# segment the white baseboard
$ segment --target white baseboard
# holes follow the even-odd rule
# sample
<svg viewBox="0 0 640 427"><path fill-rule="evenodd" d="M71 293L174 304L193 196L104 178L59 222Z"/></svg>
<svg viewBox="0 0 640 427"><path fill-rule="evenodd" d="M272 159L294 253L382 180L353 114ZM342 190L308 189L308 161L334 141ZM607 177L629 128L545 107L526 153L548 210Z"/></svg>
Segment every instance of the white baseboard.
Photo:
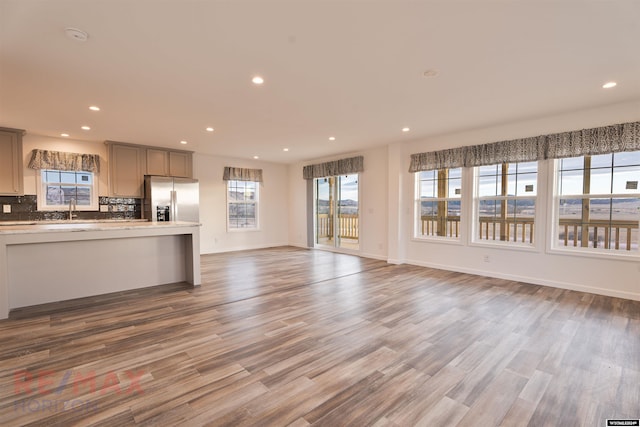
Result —
<svg viewBox="0 0 640 427"><path fill-rule="evenodd" d="M289 243L284 246L287 246L294 247L304 249L313 249L313 248L308 246L304 244L299 244Z"/></svg>
<svg viewBox="0 0 640 427"><path fill-rule="evenodd" d="M221 253L242 251L249 250L262 249L278 247L287 246L293 246L288 243L269 243L271 244L252 245L248 245L240 247L224 247L219 250L213 251L201 252L200 255L204 255Z"/></svg>
<svg viewBox="0 0 640 427"><path fill-rule="evenodd" d="M376 260L387 261L387 257L385 256L378 255L365 253L361 253L357 256L360 256L366 258L374 259Z"/></svg>
<svg viewBox="0 0 640 427"><path fill-rule="evenodd" d="M613 290L611 289L587 286L573 283L547 280L531 277L500 273L489 271L426 262L413 260L407 260L406 263L414 265L437 269L451 271L514 281L562 289L572 290L582 292L607 296L640 301L640 293ZM388 262L392 263L390 259Z"/></svg>
<svg viewBox="0 0 640 427"><path fill-rule="evenodd" d="M339 248L324 247L320 248L316 248L304 246L300 246L293 244L289 244L289 246L297 247L307 249L317 250L347 255L351 255L366 258L374 259L384 261L388 260L386 256L367 253L363 253L359 251L355 250L347 250Z"/></svg>

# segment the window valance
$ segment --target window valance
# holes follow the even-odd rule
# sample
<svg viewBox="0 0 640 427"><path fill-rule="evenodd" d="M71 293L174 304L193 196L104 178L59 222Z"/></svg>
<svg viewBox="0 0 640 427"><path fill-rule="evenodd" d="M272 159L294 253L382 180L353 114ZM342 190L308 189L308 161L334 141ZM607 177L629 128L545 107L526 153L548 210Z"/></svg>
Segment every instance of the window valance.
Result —
<svg viewBox="0 0 640 427"><path fill-rule="evenodd" d="M464 166L464 147L460 147L456 148L431 152L421 153L411 155L411 161L410 172L414 172L421 171L460 167Z"/></svg>
<svg viewBox="0 0 640 427"><path fill-rule="evenodd" d="M424 153L412 154L409 172L415 172L456 167L469 167L487 165L509 162L522 162L600 154L616 152L640 150L640 121L595 128L498 142L450 149Z"/></svg>
<svg viewBox="0 0 640 427"><path fill-rule="evenodd" d="M82 171L98 173L100 168L100 162L99 155L95 154L83 154L34 149L32 152L28 167L32 169L50 169L68 171Z"/></svg>
<svg viewBox="0 0 640 427"><path fill-rule="evenodd" d="M223 180L227 181L231 180L248 181L263 182L262 169L252 169L244 168L228 167L228 166L224 168Z"/></svg>
<svg viewBox="0 0 640 427"><path fill-rule="evenodd" d="M547 136L547 158L558 158L575 157L585 155L593 155L640 150L640 122L633 122L602 127L570 132L560 133Z"/></svg>
<svg viewBox="0 0 640 427"><path fill-rule="evenodd" d="M536 137L512 140L480 145L465 147L464 154L464 166L468 167L488 165L500 163L518 162L522 162L542 160L545 158L545 136Z"/></svg>
<svg viewBox="0 0 640 427"><path fill-rule="evenodd" d="M308 165L303 168L303 177L308 180L316 178L320 178L324 177L350 174L357 173L364 171L363 162L363 156L357 156L355 157L347 158L323 163Z"/></svg>

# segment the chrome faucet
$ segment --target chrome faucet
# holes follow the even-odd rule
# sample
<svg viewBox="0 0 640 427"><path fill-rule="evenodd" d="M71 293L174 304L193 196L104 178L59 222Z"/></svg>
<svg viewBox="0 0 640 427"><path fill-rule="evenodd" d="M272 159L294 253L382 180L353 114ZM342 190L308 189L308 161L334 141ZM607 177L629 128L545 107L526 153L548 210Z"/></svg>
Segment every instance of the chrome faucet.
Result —
<svg viewBox="0 0 640 427"><path fill-rule="evenodd" d="M71 220L76 217L78 216L72 212L77 209L77 204L75 198L71 198L69 201L69 220Z"/></svg>

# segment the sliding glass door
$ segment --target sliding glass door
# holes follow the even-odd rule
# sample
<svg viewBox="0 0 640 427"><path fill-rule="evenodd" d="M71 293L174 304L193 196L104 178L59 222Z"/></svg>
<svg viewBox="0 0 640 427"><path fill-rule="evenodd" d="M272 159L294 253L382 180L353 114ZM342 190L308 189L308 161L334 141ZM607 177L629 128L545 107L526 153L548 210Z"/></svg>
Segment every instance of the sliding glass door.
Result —
<svg viewBox="0 0 640 427"><path fill-rule="evenodd" d="M315 179L315 244L319 247L342 248L355 250L359 249L359 201L358 174L321 178Z"/></svg>

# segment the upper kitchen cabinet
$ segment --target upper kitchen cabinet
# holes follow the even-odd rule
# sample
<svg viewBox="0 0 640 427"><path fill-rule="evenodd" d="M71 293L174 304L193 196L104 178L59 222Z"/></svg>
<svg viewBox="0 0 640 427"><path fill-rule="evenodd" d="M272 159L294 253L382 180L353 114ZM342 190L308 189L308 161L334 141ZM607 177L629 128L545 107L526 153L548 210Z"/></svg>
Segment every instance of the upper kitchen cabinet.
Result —
<svg viewBox="0 0 640 427"><path fill-rule="evenodd" d="M146 175L154 175L192 178L192 152L186 151L165 150L156 148L146 148Z"/></svg>
<svg viewBox="0 0 640 427"><path fill-rule="evenodd" d="M192 178L193 173L192 168L192 152L174 151L169 151L169 176Z"/></svg>
<svg viewBox="0 0 640 427"><path fill-rule="evenodd" d="M5 128L0 127L0 195L23 195L23 168L22 145L22 138L24 130Z"/></svg>
<svg viewBox="0 0 640 427"><path fill-rule="evenodd" d="M105 141L109 148L109 192L111 197L126 197L141 198L144 196L143 191L143 187L145 171L145 149L138 146L110 141Z"/></svg>
<svg viewBox="0 0 640 427"><path fill-rule="evenodd" d="M154 175L167 176L169 173L169 159L168 152L165 150L148 148L146 151L146 175Z"/></svg>

